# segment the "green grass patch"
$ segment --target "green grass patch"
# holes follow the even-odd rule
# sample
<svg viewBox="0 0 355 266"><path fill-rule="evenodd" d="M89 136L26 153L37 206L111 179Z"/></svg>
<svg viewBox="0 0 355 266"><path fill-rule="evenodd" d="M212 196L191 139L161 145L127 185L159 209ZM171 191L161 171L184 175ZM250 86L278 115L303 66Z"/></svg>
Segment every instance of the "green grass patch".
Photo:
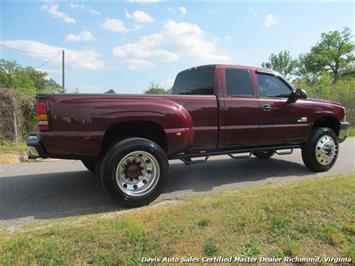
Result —
<svg viewBox="0 0 355 266"><path fill-rule="evenodd" d="M320 256L346 256L355 258L355 173L347 175L292 182L287 182L198 196L179 203L162 207L140 209L135 211L107 216L99 214L28 223L12 232L0 229L0 265L154 265L149 263L142 263L142 257L183 257L192 256L196 257L211 256L297 256L301 257Z"/></svg>
<svg viewBox="0 0 355 266"><path fill-rule="evenodd" d="M24 143L19 143L17 144L13 142L9 141L0 141L0 154L21 154L26 152L26 144Z"/></svg>
<svg viewBox="0 0 355 266"><path fill-rule="evenodd" d="M351 127L349 132L349 136L351 137L355 137L355 127Z"/></svg>

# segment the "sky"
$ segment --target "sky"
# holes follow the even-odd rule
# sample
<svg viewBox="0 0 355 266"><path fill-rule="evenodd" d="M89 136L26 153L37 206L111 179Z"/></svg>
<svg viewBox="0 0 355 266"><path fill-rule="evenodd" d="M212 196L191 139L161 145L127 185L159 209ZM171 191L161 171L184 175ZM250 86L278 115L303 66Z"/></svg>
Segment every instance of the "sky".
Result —
<svg viewBox="0 0 355 266"><path fill-rule="evenodd" d="M46 72L61 85L61 50L65 50L66 90L72 92L77 90L83 93L101 93L113 88L117 93L143 93L151 81L167 88L170 87L179 71L198 65L220 63L259 66L268 59L271 53L287 50L295 57L309 51L311 47L319 41L322 32L341 30L345 27L355 30L355 6L354 1L234 1L175 1L153 0L99 1L9 1L0 0L0 58L17 61L20 65L33 67Z"/></svg>

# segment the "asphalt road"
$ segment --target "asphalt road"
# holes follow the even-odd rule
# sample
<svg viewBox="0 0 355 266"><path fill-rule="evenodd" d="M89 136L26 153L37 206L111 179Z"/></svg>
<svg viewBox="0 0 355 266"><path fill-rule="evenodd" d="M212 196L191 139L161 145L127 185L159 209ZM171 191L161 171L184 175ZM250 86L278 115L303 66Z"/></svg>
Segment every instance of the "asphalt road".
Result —
<svg viewBox="0 0 355 266"><path fill-rule="evenodd" d="M7 165L0 165L0 225L7 226L37 219L46 219L97 213L120 211L120 207L115 204L103 191L96 177L84 168L80 161L56 160L58 161L26 163ZM202 192L216 191L226 189L235 189L243 186L259 184L270 181L275 182L291 180L307 179L351 172L355 172L355 138L350 138L340 145L340 154L334 167L328 172L315 174L303 166L300 150L295 150L293 154L281 156L277 155L269 160L259 160L255 158L234 160L226 156L212 157L207 163L187 166L177 161L171 161L169 184L165 191L153 204L166 200L179 199Z"/></svg>

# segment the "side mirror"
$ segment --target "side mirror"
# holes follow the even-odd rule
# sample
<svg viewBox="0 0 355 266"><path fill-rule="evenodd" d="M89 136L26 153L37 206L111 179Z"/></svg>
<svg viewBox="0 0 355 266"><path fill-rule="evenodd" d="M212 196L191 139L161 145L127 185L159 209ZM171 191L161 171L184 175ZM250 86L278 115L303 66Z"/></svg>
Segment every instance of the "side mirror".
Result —
<svg viewBox="0 0 355 266"><path fill-rule="evenodd" d="M289 103L295 102L299 99L305 99L307 98L307 94L305 90L301 89L297 89L291 93L288 101L291 102Z"/></svg>
<svg viewBox="0 0 355 266"><path fill-rule="evenodd" d="M298 99L305 99L307 98L307 94L305 90L301 89L296 89L295 93Z"/></svg>

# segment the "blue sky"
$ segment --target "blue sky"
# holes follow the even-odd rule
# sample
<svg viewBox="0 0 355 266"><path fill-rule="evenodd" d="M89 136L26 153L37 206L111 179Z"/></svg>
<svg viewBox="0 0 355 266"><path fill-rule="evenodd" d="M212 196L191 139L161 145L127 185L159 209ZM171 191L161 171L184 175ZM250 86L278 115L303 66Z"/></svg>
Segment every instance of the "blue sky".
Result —
<svg viewBox="0 0 355 266"><path fill-rule="evenodd" d="M0 11L1 17L0 36L1 44L11 48L26 51L25 53L0 47L1 58L16 60L19 64L36 67L47 72L61 85L60 49L66 49L66 87L70 92L77 88L81 92L103 92L109 89L113 89L120 93L142 93L151 81L166 87L171 85L177 72L196 65L214 63L225 63L258 66L273 53L287 49L294 56L307 52L320 38L320 33L347 27L354 29L355 19L354 1L342 2L337 1L313 2L259 1L184 1L129 0L125 1L1 1Z"/></svg>

